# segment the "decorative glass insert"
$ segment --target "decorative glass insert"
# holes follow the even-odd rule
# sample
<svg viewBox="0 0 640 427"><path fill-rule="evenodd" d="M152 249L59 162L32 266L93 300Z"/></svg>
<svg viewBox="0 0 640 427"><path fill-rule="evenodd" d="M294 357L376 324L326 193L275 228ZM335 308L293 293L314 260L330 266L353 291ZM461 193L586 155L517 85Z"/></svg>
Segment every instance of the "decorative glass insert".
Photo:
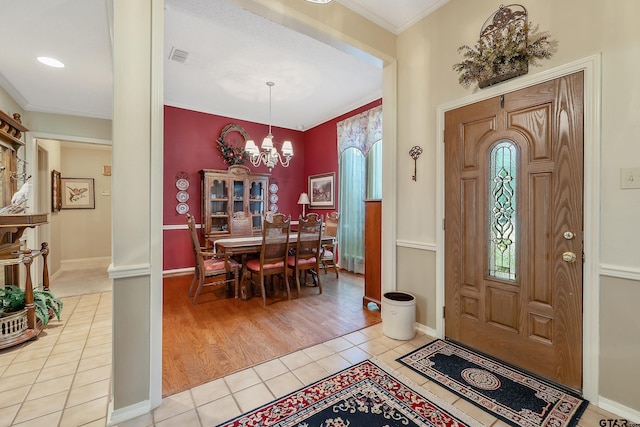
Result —
<svg viewBox="0 0 640 427"><path fill-rule="evenodd" d="M488 217L489 239L489 275L498 278L510 280L515 280L516 274L516 206L517 147L512 141L503 140L494 145L490 152L489 191L488 199L489 213Z"/></svg>

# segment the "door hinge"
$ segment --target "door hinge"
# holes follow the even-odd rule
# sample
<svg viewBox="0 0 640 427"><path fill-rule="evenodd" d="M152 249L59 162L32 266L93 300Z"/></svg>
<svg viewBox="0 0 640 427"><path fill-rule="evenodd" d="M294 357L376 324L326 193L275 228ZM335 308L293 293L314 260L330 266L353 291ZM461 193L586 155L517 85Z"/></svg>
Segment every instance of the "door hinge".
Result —
<svg viewBox="0 0 640 427"><path fill-rule="evenodd" d="M442 224L442 229L445 230L446 230L446 222L444 218L443 217Z"/></svg>
<svg viewBox="0 0 640 427"><path fill-rule="evenodd" d="M443 318L445 318L446 308L446 306L443 306L442 315Z"/></svg>
<svg viewBox="0 0 640 427"><path fill-rule="evenodd" d="M504 95L500 95L500 106L503 110L504 106Z"/></svg>

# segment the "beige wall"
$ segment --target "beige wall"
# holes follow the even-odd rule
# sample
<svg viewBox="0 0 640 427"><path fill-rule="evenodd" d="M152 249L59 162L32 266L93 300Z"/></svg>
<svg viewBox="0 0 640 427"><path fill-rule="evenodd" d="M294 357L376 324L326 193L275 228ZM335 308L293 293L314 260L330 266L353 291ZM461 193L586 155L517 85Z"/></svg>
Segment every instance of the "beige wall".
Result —
<svg viewBox="0 0 640 427"><path fill-rule="evenodd" d="M606 265L616 274L639 277L640 257L636 247L640 237L640 229L634 219L640 210L640 190L621 190L619 186L620 167L640 167L640 145L638 141L638 117L640 113L640 80L636 77L640 65L640 30L634 18L640 13L640 2L633 0L620 0L615 2L571 0L541 0L524 2L530 21L549 31L559 42L559 49L552 59L530 69L531 74L596 54L602 53L602 119L601 182L595 185L601 187L600 233L601 256L598 262ZM456 49L462 44L474 44L485 19L497 6L490 0L450 0L446 5L398 36L398 153L405 153L415 144L423 146L424 152L418 164L419 182L411 182L409 176L397 176L398 207L413 200L423 200L422 205L414 209L399 209L397 213L398 241L432 245L436 242L436 146L442 139L436 135L436 107L469 95L473 89L463 89L450 66L461 59ZM638 301L639 280L619 280L602 278L600 368L600 395L634 410L640 411L640 395L637 391L638 371L636 360L640 359L638 322L629 322L620 311L632 301ZM429 311L431 300L435 299L434 276L425 276L423 286L415 291L414 272L398 265L396 282L401 290L408 283L418 295L419 311ZM429 258L424 250L407 248L398 249L410 259L426 262ZM398 171L411 169L413 165L409 156L398 154ZM626 353L605 369L603 365L616 353ZM435 328L434 318L427 315L428 326ZM630 338L636 345L629 345Z"/></svg>
<svg viewBox="0 0 640 427"><path fill-rule="evenodd" d="M51 199L50 195L51 181L51 170L61 171L60 149L60 145L59 141L51 140L38 140L38 144L40 148L46 151L48 159L48 165L49 171L46 171L48 185L43 189L38 189L47 193L49 202L39 208L39 212L48 212L48 227L42 236L42 240L46 240L49 245L50 253L48 259L48 266L50 275L53 276L61 269L61 255L62 237L60 223L61 216L59 212L51 212Z"/></svg>
<svg viewBox="0 0 640 427"><path fill-rule="evenodd" d="M600 330L601 342L600 365L600 373L602 377L600 394L611 400L636 409L640 398L638 387L640 383L640 370L637 365L640 358L640 318L637 305L640 300L640 283L636 281L607 277L602 277L600 293L600 299L602 308Z"/></svg>
<svg viewBox="0 0 640 427"><path fill-rule="evenodd" d="M111 146L103 147L93 144L63 144L60 153L60 171L63 178L93 178L95 187L95 209L64 209L54 215L58 217L60 230L60 252L62 261L107 257L111 257L111 176L102 176L102 165L111 165ZM101 195L108 192L110 195Z"/></svg>

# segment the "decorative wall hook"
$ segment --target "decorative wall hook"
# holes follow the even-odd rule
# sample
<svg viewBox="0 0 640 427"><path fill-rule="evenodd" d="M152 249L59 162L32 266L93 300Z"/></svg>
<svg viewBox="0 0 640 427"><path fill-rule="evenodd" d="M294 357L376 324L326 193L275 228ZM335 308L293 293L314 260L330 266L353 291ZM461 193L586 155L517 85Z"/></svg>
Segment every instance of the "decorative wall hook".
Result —
<svg viewBox="0 0 640 427"><path fill-rule="evenodd" d="M409 153L411 157L414 161L414 173L412 177L412 180L416 181L417 179L417 160L421 154L422 154L423 150L422 148L416 145L417 146L413 146L410 150Z"/></svg>

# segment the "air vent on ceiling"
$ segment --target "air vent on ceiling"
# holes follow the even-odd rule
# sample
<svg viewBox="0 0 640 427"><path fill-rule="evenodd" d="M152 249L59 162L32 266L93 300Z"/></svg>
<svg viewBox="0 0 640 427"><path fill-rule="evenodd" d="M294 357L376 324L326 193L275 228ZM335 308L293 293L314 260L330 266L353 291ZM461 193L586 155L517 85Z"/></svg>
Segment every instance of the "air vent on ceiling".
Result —
<svg viewBox="0 0 640 427"><path fill-rule="evenodd" d="M170 54L170 59L174 61L184 63L186 62L189 55L189 53L185 51L173 47Z"/></svg>

